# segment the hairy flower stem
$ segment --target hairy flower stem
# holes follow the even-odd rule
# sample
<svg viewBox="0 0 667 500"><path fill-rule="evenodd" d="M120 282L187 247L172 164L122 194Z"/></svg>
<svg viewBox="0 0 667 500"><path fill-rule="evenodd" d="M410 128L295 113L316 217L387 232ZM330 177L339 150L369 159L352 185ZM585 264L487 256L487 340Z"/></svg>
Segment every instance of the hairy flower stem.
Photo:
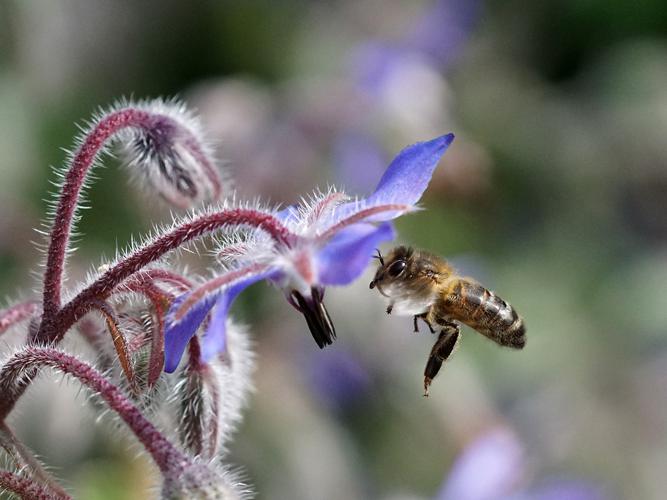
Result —
<svg viewBox="0 0 667 500"><path fill-rule="evenodd" d="M146 111L130 108L120 110L107 116L98 123L86 137L74 156L71 167L67 173L64 181L51 232L44 280L43 299L44 317L48 318L56 314L61 304L61 290L65 256L67 251L73 218L84 181L96 158L108 140L121 130L127 127L148 127L151 115Z"/></svg>
<svg viewBox="0 0 667 500"><path fill-rule="evenodd" d="M127 107L110 113L101 118L86 136L72 159L70 168L66 174L61 190L61 194L53 221L50 237L44 281L43 296L44 317L50 318L56 315L61 304L62 282L65 258L69 242L75 212L85 180L96 159L107 144L122 131L126 129L140 130L157 141L168 141L168 135L177 135L203 170L205 175L212 185L215 199L219 197L221 190L221 185L216 172L196 137L184 126L165 114L135 107Z"/></svg>
<svg viewBox="0 0 667 500"><path fill-rule="evenodd" d="M223 228L230 228L236 226L249 226L265 230L277 243L287 246L293 245L297 237L291 232L275 217L271 213L250 209L235 208L205 214L184 223L148 243L120 261L89 286L81 292L54 315L48 316L44 314L40 327L33 341L44 343L58 342L72 325L90 310L94 301L105 300L114 289L126 279L146 266L160 258L168 252L204 235Z"/></svg>
<svg viewBox="0 0 667 500"><path fill-rule="evenodd" d="M0 423L0 444L11 457L15 463L17 469L26 469L30 470L38 480L46 485L56 494L63 498L70 498L62 488L49 474L42 466L40 462L30 450L24 446L22 442L16 437L4 421Z"/></svg>
<svg viewBox="0 0 667 500"><path fill-rule="evenodd" d="M14 494L24 500L71 500L70 496L63 492L53 492L45 487L22 475L7 471L0 471L0 488Z"/></svg>
<svg viewBox="0 0 667 500"><path fill-rule="evenodd" d="M8 329L19 322L29 318L39 310L39 304L34 301L29 301L16 304L1 311L0 312L0 334L5 332Z"/></svg>
<svg viewBox="0 0 667 500"><path fill-rule="evenodd" d="M155 426L143 416L137 407L123 395L120 389L113 385L100 373L91 366L70 355L53 348L27 347L7 361L0 372L0 392L4 397L0 407L0 420L4 420L9 411L14 405L18 396L23 393L30 380L24 379L44 367L50 367L73 376L101 397L114 412L125 422L152 457L163 475L170 477L191 466L191 461L169 441L165 438Z"/></svg>
<svg viewBox="0 0 667 500"><path fill-rule="evenodd" d="M162 372L164 365L164 316L174 295L164 291L150 281L143 282L139 280L127 280L119 289L123 288L131 292L142 294L150 301L154 309L155 325L150 336L151 344L147 382L148 387L154 386Z"/></svg>
<svg viewBox="0 0 667 500"><path fill-rule="evenodd" d="M181 291L188 291L192 286L192 282L185 277L171 271L164 269L147 269L136 275L135 278L138 283L147 283L162 282L167 283L180 290Z"/></svg>

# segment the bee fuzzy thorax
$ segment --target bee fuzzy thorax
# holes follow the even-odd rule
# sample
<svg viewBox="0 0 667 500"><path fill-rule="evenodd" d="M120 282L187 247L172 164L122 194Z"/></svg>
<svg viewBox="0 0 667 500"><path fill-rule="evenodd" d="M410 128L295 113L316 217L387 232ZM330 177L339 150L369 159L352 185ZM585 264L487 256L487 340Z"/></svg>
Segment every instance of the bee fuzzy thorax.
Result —
<svg viewBox="0 0 667 500"><path fill-rule="evenodd" d="M392 314L403 316L412 316L422 314L426 312L437 297L436 291L425 291L421 294L414 293L412 290L397 286L390 286L380 291L386 293L387 308L390 309Z"/></svg>
<svg viewBox="0 0 667 500"><path fill-rule="evenodd" d="M448 276L451 272L446 262L429 253L401 246L391 251L384 259L379 255L380 265L369 288L377 288L380 293L388 299L388 311L398 315L416 315L425 313L437 299L439 283Z"/></svg>

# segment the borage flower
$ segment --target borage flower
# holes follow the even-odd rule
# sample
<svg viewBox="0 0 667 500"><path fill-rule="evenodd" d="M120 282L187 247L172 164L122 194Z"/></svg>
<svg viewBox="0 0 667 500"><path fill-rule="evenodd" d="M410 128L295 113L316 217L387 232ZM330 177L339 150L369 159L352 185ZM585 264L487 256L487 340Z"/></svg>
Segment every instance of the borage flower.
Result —
<svg viewBox="0 0 667 500"><path fill-rule="evenodd" d="M221 256L232 262L225 271L194 290L180 296L174 301L168 314L168 326L165 332L165 371L172 372L176 369L188 342L213 309L202 344L202 356L205 362L226 349L226 321L230 306L239 293L252 284L266 278L283 290L289 303L302 313L315 340L320 348L332 343L335 337L333 324L323 304L324 290L327 285L346 285L356 279L369 263L373 249L380 243L394 238L394 229L388 221L413 210L425 190L440 159L454 139L453 133L429 141L415 144L402 150L385 171L374 192L366 199L349 202L343 193L331 191L302 204L269 215L274 225L282 223L281 238L271 237L270 232L263 233L261 227L248 238L222 248Z"/></svg>

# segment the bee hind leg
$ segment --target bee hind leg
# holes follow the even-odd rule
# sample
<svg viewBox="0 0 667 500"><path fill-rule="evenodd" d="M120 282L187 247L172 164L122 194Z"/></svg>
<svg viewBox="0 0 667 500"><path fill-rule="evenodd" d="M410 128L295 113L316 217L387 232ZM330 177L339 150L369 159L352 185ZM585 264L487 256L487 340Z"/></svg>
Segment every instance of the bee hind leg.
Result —
<svg viewBox="0 0 667 500"><path fill-rule="evenodd" d="M448 323L441 331L430 353L424 372L424 396L428 398L429 388L433 380L440 370L444 361L451 355L455 348L460 337L460 330L459 326L453 323Z"/></svg>

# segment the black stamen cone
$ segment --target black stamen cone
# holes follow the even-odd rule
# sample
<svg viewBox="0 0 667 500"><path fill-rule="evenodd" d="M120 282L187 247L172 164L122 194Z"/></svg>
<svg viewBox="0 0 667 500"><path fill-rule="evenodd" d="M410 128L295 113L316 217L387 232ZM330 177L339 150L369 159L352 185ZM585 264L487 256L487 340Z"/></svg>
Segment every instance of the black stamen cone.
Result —
<svg viewBox="0 0 667 500"><path fill-rule="evenodd" d="M317 344L322 349L327 345L331 345L336 337L335 329L330 317L322 301L323 295L319 289L313 287L311 290L311 297L307 299L301 293L296 290L292 292L292 297L296 302L298 310L303 314L305 318L311 333Z"/></svg>

